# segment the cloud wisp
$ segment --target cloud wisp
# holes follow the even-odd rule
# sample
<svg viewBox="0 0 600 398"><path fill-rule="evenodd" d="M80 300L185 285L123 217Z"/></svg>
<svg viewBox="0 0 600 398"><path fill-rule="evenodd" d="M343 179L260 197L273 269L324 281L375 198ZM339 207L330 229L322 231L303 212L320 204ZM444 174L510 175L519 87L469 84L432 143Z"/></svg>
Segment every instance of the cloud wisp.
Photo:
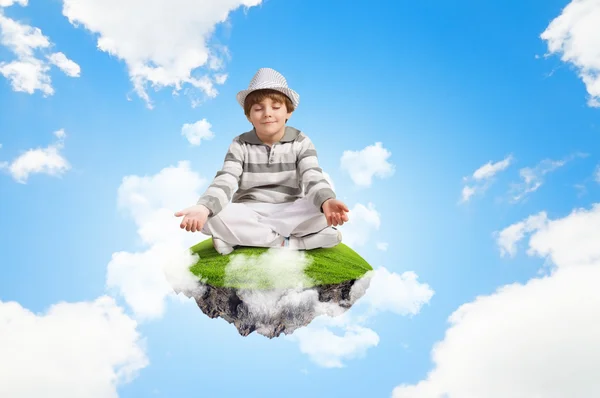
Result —
<svg viewBox="0 0 600 398"><path fill-rule="evenodd" d="M510 155L501 160L493 163L490 161L476 169L471 176L462 178L465 185L462 189L460 203L465 203L471 200L474 195L481 195L493 184L495 175L507 169L514 161L514 157Z"/></svg>
<svg viewBox="0 0 600 398"><path fill-rule="evenodd" d="M519 170L519 174L523 182L511 184L510 193L510 200L513 204L523 200L541 187L545 180L545 176L564 166L569 162L576 158L588 156L584 153L576 153L559 160L544 159L533 167L526 167Z"/></svg>

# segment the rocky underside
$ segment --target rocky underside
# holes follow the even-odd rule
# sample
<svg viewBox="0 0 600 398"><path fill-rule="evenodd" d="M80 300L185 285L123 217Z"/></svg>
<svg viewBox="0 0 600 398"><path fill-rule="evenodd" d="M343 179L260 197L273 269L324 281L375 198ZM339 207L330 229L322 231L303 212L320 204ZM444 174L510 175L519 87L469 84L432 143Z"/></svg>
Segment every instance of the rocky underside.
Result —
<svg viewBox="0 0 600 398"><path fill-rule="evenodd" d="M297 329L307 325L316 317L323 314L335 316L347 311L356 301L364 295L369 285L370 279L365 277L358 280L351 280L337 284L319 286L308 288L269 290L253 290L222 287L215 287L202 283L193 291L182 291L186 296L193 297L203 313L212 318L220 317L234 325L242 336L246 336L255 331L269 338L277 337L283 333L287 335L292 333Z"/></svg>

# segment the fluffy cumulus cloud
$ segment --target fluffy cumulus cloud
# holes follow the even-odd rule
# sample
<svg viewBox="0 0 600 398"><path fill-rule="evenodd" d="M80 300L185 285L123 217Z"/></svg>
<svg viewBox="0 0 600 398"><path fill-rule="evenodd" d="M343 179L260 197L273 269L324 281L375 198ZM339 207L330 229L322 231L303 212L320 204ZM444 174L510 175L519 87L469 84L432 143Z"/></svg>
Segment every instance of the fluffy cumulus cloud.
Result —
<svg viewBox="0 0 600 398"><path fill-rule="evenodd" d="M174 295L173 291L184 291L196 288L198 280L189 270L189 266L197 261L197 256L189 254L189 247L208 237L198 232L193 233L180 229L178 220L173 216L174 212L194 204L198 197L199 191L206 181L190 169L190 163L182 161L176 166L167 167L152 176L128 176L124 178L118 190L118 207L123 213L133 220L138 229L139 244L145 249L134 253L125 251L114 253L107 269L107 288L123 297L138 319L145 320L160 317L164 313L166 299Z"/></svg>
<svg viewBox="0 0 600 398"><path fill-rule="evenodd" d="M297 343L301 352L309 356L312 361L319 366L329 368L340 368L345 366L345 362L352 359L364 357L369 349L378 346L380 339L378 333L365 325L369 319L379 313L390 312L399 315L416 315L424 305L428 303L435 292L426 284L419 282L417 276L412 271L401 274L390 272L384 266L370 272L354 284L350 294L359 296L360 291L363 295L349 311L342 312L340 307L323 305L320 309L320 315L306 327L298 330L286 338Z"/></svg>
<svg viewBox="0 0 600 398"><path fill-rule="evenodd" d="M314 321L307 328L298 330L294 334L289 337L289 339L297 342L301 352L309 356L312 361L319 366L327 368L340 368L344 367L344 362L352 359L364 357L369 349L378 345L380 340L379 336L373 329L358 325L351 321L348 321L343 323L338 320L333 325L331 321L326 321L327 318L322 317ZM343 319L347 318L346 313L338 316Z"/></svg>
<svg viewBox="0 0 600 398"><path fill-rule="evenodd" d="M400 315L416 315L420 310L422 306L428 302L432 297L434 292L428 285L419 282L417 274L411 271L406 271L401 274L391 272L382 266L376 270L374 275L370 281L370 286L362 301L368 305L369 313L386 312L390 312Z"/></svg>
<svg viewBox="0 0 600 398"><path fill-rule="evenodd" d="M0 168L10 174L14 180L25 185L32 174L44 174L56 177L61 176L71 168L70 164L61 153L66 135L65 131L62 129L53 132L57 139L56 142L44 148L40 148L30 149L24 152L11 162L0 162Z"/></svg>
<svg viewBox="0 0 600 398"><path fill-rule="evenodd" d="M35 314L15 302L0 302L0 353L0 372L2 379L0 386L0 396L15 398L45 397L54 398L77 398L81 397L98 398L117 397L117 388L135 378L140 370L148 365L144 342L137 330L137 323L126 315L111 297L103 296L92 302L59 303L52 306L43 314Z"/></svg>
<svg viewBox="0 0 600 398"><path fill-rule="evenodd" d="M513 156L510 155L501 160L493 163L490 161L476 169L471 176L464 177L462 181L466 184L463 188L461 194L461 202L467 202L476 194L482 194L490 187L494 180L494 177L500 172L504 171L511 165L514 160Z"/></svg>
<svg viewBox="0 0 600 398"><path fill-rule="evenodd" d="M181 134L187 139L190 144L195 146L199 146L202 140L210 140L214 138L214 134L211 130L212 126L205 118L194 123L185 123L182 128Z"/></svg>
<svg viewBox="0 0 600 398"><path fill-rule="evenodd" d="M368 203L367 206L358 203L348 212L349 221L338 227L342 234L343 243L354 249L367 243L370 238L372 231L379 229L381 222L380 214L376 209L373 203Z"/></svg>
<svg viewBox="0 0 600 398"><path fill-rule="evenodd" d="M14 59L9 62L0 62L0 74L9 80L14 91L32 94L37 91L41 91L45 97L54 94L50 74L51 65L55 65L67 75L73 77L78 77L80 73L80 67L61 52L52 53L53 45L48 37L44 35L40 29L6 17L0 8L0 44L14 54ZM27 1L0 0L0 7L7 7L16 4L27 6Z"/></svg>
<svg viewBox="0 0 600 398"><path fill-rule="evenodd" d="M600 366L600 293L597 287L600 280L600 213L600 203L588 209L577 209L562 218L551 220L543 213L529 217L497 234L499 247L505 248L529 236L527 253L532 256L540 256L552 267L548 275L531 279L525 284L517 283L503 286L490 295L481 296L457 309L450 317L450 326L443 340L434 346L432 354L434 366L425 379L413 385L400 385L393 392L394 398L453 398L504 397L527 398L531 397L560 398L564 397L583 398L597 396L600 391L600 380L597 376L597 370Z"/></svg>
<svg viewBox="0 0 600 398"><path fill-rule="evenodd" d="M249 8L260 4L262 0L183 0L175 2L167 0L135 0L124 2L117 0L96 1L92 0L64 0L63 13L73 25L84 27L97 36L97 48L124 61L127 66L135 92L152 108L152 103L147 91L148 86L157 89L170 86L175 92L179 92L185 85L201 91L206 97L213 97L217 95L215 84L223 84L227 77L222 70L229 55L227 48L219 45L211 45L211 39L217 25L226 21L230 13L241 7Z"/></svg>
<svg viewBox="0 0 600 398"><path fill-rule="evenodd" d="M588 155L584 153L576 153L559 160L545 159L541 161L534 167L526 167L519 170L519 174L522 180L520 183L514 183L511 185L510 200L514 203L519 202L532 193L538 190L543 185L546 175L564 166L569 162L578 157L585 157Z"/></svg>
<svg viewBox="0 0 600 398"><path fill-rule="evenodd" d="M373 177L384 178L391 177L395 171L395 166L387 161L391 154L391 152L384 148L381 142L377 142L375 145L370 145L359 151L345 150L340 161L341 169L348 172L355 185L362 188L371 186Z"/></svg>
<svg viewBox="0 0 600 398"><path fill-rule="evenodd" d="M600 107L600 2L596 0L572 0L562 11L547 27L540 37L547 42L548 53L560 55L562 61L573 65L576 69L579 76L585 85L588 93L588 105L594 107Z"/></svg>

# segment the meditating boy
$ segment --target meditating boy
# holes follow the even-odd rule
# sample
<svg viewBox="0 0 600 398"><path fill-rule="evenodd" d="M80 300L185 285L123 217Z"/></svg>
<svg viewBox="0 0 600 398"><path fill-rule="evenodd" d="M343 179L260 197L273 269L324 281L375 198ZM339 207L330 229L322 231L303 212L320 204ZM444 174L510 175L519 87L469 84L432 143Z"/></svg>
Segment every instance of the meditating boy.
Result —
<svg viewBox="0 0 600 398"><path fill-rule="evenodd" d="M285 78L275 70L268 68L260 68L251 81L248 88L237 93L237 99L254 128L234 138L225 157L223 168L216 175L212 183L198 200L197 204L175 213L176 218L184 215L180 227L193 232L199 231L212 236L215 249L223 255L231 253L236 246L275 247L283 246L298 250L333 247L342 241L341 232L334 227L348 221L348 207L337 199L331 186L325 178L319 165L314 145L304 133L286 124L299 102L299 95L289 88Z"/></svg>

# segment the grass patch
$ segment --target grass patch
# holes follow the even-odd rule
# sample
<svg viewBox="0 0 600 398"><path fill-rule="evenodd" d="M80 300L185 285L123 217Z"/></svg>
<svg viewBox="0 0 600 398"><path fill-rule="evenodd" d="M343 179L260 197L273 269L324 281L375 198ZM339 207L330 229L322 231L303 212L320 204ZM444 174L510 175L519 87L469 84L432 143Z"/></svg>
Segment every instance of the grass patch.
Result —
<svg viewBox="0 0 600 398"><path fill-rule="evenodd" d="M284 263L281 267L275 267L267 271L258 267L251 261L242 262L248 266L230 268L226 278L225 269L234 256L243 255L255 258L267 252L268 248L248 247L240 247L225 257L214 250L211 237L191 247L191 251L199 256L198 262L190 267L191 272L204 280L208 284L215 287L225 287L259 289L294 287L289 284L300 279L302 275L297 276L283 275L294 270ZM310 279L303 286L308 287L331 284L335 284L362 277L367 272L373 269L366 261L353 250L341 243L332 248L324 248L302 251L308 259L309 263L304 270L304 275ZM294 254L280 254L283 261ZM281 269L283 273L277 276L277 268ZM276 252L272 252L273 256L277 256Z"/></svg>

